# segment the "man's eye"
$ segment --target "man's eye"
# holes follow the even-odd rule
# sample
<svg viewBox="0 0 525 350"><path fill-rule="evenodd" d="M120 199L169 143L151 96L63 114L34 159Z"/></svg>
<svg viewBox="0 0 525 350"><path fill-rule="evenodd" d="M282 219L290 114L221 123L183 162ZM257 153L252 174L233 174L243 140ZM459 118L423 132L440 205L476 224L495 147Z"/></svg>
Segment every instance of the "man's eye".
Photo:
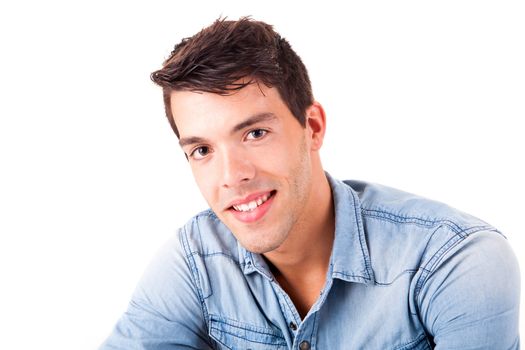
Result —
<svg viewBox="0 0 525 350"><path fill-rule="evenodd" d="M205 146L195 148L190 154L190 157L197 160L201 159L207 156L210 152L210 151L209 147Z"/></svg>
<svg viewBox="0 0 525 350"><path fill-rule="evenodd" d="M247 139L257 139L261 138L267 134L268 132L267 130L261 129L255 129L251 131L250 131L247 136Z"/></svg>

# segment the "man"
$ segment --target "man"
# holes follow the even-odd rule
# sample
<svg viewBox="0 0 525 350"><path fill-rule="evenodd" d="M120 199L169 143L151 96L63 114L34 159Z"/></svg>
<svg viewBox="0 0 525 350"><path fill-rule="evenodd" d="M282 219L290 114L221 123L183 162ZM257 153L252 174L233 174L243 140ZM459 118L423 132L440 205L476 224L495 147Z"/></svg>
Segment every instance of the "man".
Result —
<svg viewBox="0 0 525 350"><path fill-rule="evenodd" d="M340 182L324 172L319 155L327 122L322 106L314 100L306 68L287 42L265 23L243 18L237 21L220 20L177 45L160 70L153 73L152 78L163 90L166 114L192 169L196 182L211 209L197 215L184 226L153 262L137 287L129 307L102 349L511 349L518 349L519 273L516 260L504 236L485 222L441 204L383 186L354 181Z"/></svg>

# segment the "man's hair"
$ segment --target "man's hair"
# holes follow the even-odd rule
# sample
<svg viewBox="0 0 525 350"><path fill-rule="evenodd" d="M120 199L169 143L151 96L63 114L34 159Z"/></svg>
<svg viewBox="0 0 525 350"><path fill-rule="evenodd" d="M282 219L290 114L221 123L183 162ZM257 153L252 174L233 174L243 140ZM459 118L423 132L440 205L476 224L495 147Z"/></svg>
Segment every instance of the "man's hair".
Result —
<svg viewBox="0 0 525 350"><path fill-rule="evenodd" d="M190 38L185 38L175 46L170 56L163 64L163 68L152 73L150 78L162 88L166 115L175 134L180 136L171 111L171 92L176 91L191 91L208 92L226 95L234 93L252 83L262 83L269 87L275 87L286 105L303 127L305 126L305 111L313 102L313 97L310 80L306 69L300 58L293 50L288 42L272 29L271 25L244 17L236 21L230 21L219 19Z"/></svg>

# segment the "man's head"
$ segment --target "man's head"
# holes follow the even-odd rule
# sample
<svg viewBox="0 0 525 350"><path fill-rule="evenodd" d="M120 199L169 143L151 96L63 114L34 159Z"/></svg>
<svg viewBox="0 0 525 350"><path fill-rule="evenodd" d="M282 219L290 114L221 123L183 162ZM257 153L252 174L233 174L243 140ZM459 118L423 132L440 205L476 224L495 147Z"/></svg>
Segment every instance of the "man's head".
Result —
<svg viewBox="0 0 525 350"><path fill-rule="evenodd" d="M163 88L163 92L166 115L175 133L179 138L179 132L173 117L171 105L171 92L176 91L200 91L227 95L235 92L256 81L270 87L276 88L284 102L301 125L305 126L305 111L313 102L312 89L306 68L299 57L292 49L289 43L273 30L271 25L246 18L242 18L237 21L218 20L192 37L184 39L176 45L170 56L164 63L163 68L152 73L151 79Z"/></svg>
<svg viewBox="0 0 525 350"><path fill-rule="evenodd" d="M219 21L178 45L162 70L153 73L154 80L162 83L168 117L179 139L179 143L187 157L197 184L207 202L222 222L229 227L240 243L251 252L264 253L287 250L285 243L297 240L300 233L313 228L323 220L320 204L329 190L318 152L322 144L325 128L325 116L321 105L313 100L306 69L289 45L274 32L269 25L247 19L234 22Z"/></svg>

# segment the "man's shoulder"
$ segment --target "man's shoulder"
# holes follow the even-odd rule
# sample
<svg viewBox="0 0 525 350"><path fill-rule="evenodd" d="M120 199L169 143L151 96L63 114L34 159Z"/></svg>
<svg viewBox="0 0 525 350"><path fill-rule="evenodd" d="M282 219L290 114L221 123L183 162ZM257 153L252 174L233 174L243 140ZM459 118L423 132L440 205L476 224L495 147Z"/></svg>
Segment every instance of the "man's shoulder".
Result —
<svg viewBox="0 0 525 350"><path fill-rule="evenodd" d="M369 250L371 254L371 261L374 268L376 280L380 283L390 283L394 280L408 271L432 271L438 268L441 263L452 256L470 254L480 249L484 243L495 244L501 241L505 241L505 237L494 227L482 220L452 207L444 203L426 198L387 186L359 181L343 181L346 185L350 186L359 199L361 216Z"/></svg>
<svg viewBox="0 0 525 350"><path fill-rule="evenodd" d="M417 226L424 228L434 228L438 226L443 226L447 227L452 231L459 234L475 230L483 229L496 230L491 225L480 219L444 203L391 187L379 184L353 180L348 180L343 182L352 188L359 198L362 214L365 219L378 220L389 222L393 224Z"/></svg>

